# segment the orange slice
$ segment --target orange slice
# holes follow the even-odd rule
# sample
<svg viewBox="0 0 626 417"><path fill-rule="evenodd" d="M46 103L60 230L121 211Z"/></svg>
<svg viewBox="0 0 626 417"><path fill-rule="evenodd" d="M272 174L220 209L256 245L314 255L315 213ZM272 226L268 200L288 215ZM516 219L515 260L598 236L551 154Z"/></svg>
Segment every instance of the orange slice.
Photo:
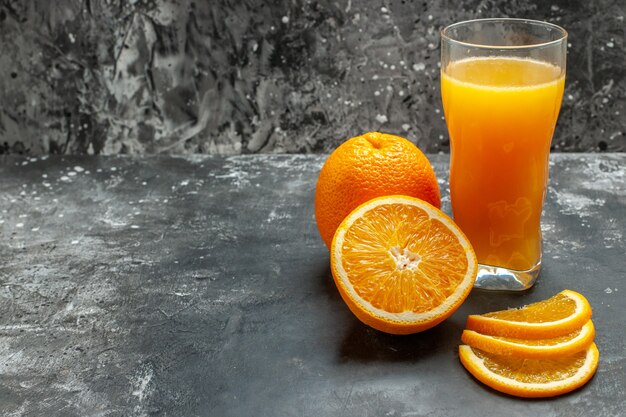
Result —
<svg viewBox="0 0 626 417"><path fill-rule="evenodd" d="M461 339L463 343L486 352L501 355L514 355L525 358L532 359L546 359L564 357L586 349L594 341L595 331L592 321L590 319L582 328L566 335L548 339L518 339L484 335L471 330L464 330Z"/></svg>
<svg viewBox="0 0 626 417"><path fill-rule="evenodd" d="M516 309L503 310L479 315L469 315L467 321L467 329L489 335L522 339L542 339L553 338L566 335L580 328L591 318L592 312L591 308L585 297L575 291L565 290L548 299Z"/></svg>
<svg viewBox="0 0 626 417"><path fill-rule="evenodd" d="M467 345L460 345L459 350L460 360L466 369L476 378L493 389L512 395L522 397L549 397L566 393L582 386L591 378L597 369L599 353L594 342L587 349L566 357L554 359L537 360L490 354Z"/></svg>
<svg viewBox="0 0 626 417"><path fill-rule="evenodd" d="M387 196L373 199L359 206L346 217L336 231L331 248L331 269L338 290L351 311L364 323L376 329L393 334L410 334L431 328L451 315L463 302L472 288L477 272L477 260L469 241L448 216L430 204L416 198L405 196Z"/></svg>

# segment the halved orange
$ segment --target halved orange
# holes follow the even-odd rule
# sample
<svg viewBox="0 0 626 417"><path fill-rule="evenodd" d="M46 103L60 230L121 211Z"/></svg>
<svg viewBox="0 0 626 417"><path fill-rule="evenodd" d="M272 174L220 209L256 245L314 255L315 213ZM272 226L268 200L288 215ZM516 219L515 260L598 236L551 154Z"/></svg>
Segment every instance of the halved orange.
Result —
<svg viewBox="0 0 626 417"><path fill-rule="evenodd" d="M585 297L578 293L570 290L564 290L551 298L516 309L511 309L493 312L480 315L469 315L467 321L467 329L488 335L524 339L542 339L553 338L566 335L580 328L591 318L592 312L591 308Z"/></svg>
<svg viewBox="0 0 626 417"><path fill-rule="evenodd" d="M443 321L457 309L468 295L476 278L477 262L474 252L467 238L448 216L433 206L417 198L396 195L376 198L359 206L346 217L336 231L331 248L331 269L338 290L351 311L364 323L376 329L393 334L410 334L428 329Z"/></svg>
<svg viewBox="0 0 626 417"><path fill-rule="evenodd" d="M582 328L566 335L548 339L520 339L486 335L470 330L464 330L461 338L462 342L473 347L489 353L504 355L514 355L525 358L532 359L546 359L564 357L586 349L594 341L595 331L592 321L590 319Z"/></svg>
<svg viewBox="0 0 626 417"><path fill-rule="evenodd" d="M598 366L599 352L594 342L587 349L571 355L560 358L539 360L491 354L466 345L460 345L459 350L460 360L466 369L479 380L490 387L504 393L521 397L548 397L563 394L574 390L585 384L594 374Z"/></svg>

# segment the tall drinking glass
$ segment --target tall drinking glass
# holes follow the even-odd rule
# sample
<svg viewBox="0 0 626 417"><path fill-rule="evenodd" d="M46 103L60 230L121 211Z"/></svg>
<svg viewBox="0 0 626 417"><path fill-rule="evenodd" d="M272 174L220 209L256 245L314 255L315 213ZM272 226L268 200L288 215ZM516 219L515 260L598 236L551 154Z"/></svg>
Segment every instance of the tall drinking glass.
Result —
<svg viewBox="0 0 626 417"><path fill-rule="evenodd" d="M480 265L475 287L496 290L523 290L531 287L539 276L542 254L542 240L540 220L547 183L550 146L562 99L565 77L567 32L554 24L523 19L480 19L452 24L442 30L441 80L442 100L451 143L450 188L453 217L472 243Z"/></svg>

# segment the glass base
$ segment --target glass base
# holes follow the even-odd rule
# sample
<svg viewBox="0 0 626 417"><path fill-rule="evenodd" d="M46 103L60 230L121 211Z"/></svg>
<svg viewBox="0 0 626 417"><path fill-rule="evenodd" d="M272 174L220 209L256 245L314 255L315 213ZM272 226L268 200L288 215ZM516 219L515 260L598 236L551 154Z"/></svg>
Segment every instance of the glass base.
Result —
<svg viewBox="0 0 626 417"><path fill-rule="evenodd" d="M529 269L524 271L512 270L506 268L488 265L479 264L477 277L474 284L474 288L499 291L522 291L532 287L540 275L541 261Z"/></svg>

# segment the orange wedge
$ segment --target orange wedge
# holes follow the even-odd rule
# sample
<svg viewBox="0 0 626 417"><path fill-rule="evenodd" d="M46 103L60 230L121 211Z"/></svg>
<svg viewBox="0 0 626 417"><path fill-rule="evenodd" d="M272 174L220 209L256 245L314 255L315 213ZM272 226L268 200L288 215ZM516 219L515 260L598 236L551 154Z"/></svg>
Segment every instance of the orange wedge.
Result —
<svg viewBox="0 0 626 417"><path fill-rule="evenodd" d="M582 328L566 335L548 339L518 339L484 335L471 330L464 330L461 338L462 342L473 347L489 353L501 355L514 355L520 357L531 359L546 359L564 357L586 349L594 341L595 331L592 321L590 319Z"/></svg>
<svg viewBox="0 0 626 417"><path fill-rule="evenodd" d="M346 217L336 231L331 248L331 269L338 290L351 311L364 323L376 329L393 334L410 334L431 328L451 315L463 302L472 288L477 272L477 260L469 241L448 216L430 204L416 198L404 196L387 196L373 199L359 206Z"/></svg>
<svg viewBox="0 0 626 417"><path fill-rule="evenodd" d="M587 349L566 357L554 359L537 360L490 354L467 345L460 345L459 350L460 360L466 369L476 378L493 389L512 395L522 397L547 397L567 393L585 384L593 375L597 369L599 354L596 346L593 342Z"/></svg>
<svg viewBox="0 0 626 417"><path fill-rule="evenodd" d="M503 310L479 315L469 315L467 321L467 329L488 335L524 339L547 339L566 335L579 329L591 318L592 312L591 308L585 297L578 293L570 290L564 290L551 298L516 309Z"/></svg>

